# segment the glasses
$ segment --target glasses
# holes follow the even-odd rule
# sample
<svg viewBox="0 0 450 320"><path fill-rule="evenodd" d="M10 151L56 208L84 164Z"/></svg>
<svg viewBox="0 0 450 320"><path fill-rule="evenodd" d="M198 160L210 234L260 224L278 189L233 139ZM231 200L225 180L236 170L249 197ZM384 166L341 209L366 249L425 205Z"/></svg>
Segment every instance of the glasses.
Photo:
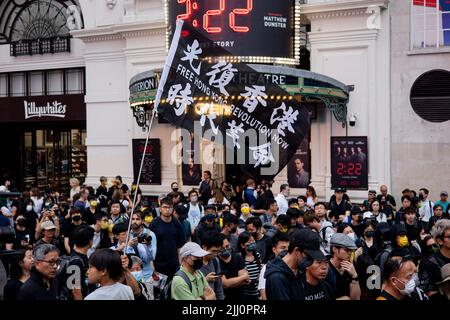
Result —
<svg viewBox="0 0 450 320"><path fill-rule="evenodd" d="M61 264L61 260L59 259L57 260L39 260L39 261L48 263L50 266L54 267L55 265L58 266Z"/></svg>

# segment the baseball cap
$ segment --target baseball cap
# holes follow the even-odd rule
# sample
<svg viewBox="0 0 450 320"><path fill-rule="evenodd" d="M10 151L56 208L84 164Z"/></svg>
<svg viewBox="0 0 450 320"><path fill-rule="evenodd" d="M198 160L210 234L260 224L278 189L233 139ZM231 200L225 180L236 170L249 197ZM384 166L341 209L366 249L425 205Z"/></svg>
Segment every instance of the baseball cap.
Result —
<svg viewBox="0 0 450 320"><path fill-rule="evenodd" d="M293 241L294 246L299 248L304 251L307 255L316 260L323 261L327 259L320 249L320 239L319 234L309 229L304 228L298 231L294 234Z"/></svg>
<svg viewBox="0 0 450 320"><path fill-rule="evenodd" d="M199 244L198 244L194 242L186 242L180 250L179 254L181 259L191 255L197 257L202 257L206 256L210 254L209 252L202 249Z"/></svg>
<svg viewBox="0 0 450 320"><path fill-rule="evenodd" d="M440 282L435 283L437 284L441 284L444 283L448 281L450 281L450 263L448 263L441 267L441 271L442 279L444 279Z"/></svg>
<svg viewBox="0 0 450 320"><path fill-rule="evenodd" d="M342 233L337 233L333 234L330 241L330 245L332 246L341 247L353 250L356 250L357 248L355 241L348 236Z"/></svg>
<svg viewBox="0 0 450 320"><path fill-rule="evenodd" d="M344 189L346 188L338 187L335 189L335 192L344 192L344 194L346 190Z"/></svg>
<svg viewBox="0 0 450 320"><path fill-rule="evenodd" d="M370 220L372 217L372 213L369 211L365 212L363 215L363 219L369 218Z"/></svg>
<svg viewBox="0 0 450 320"><path fill-rule="evenodd" d="M447 196L448 198L448 192L446 191L442 191L440 194L440 196Z"/></svg>
<svg viewBox="0 0 450 320"><path fill-rule="evenodd" d="M376 194L378 193L374 190L369 190L368 193L371 194Z"/></svg>
<svg viewBox="0 0 450 320"><path fill-rule="evenodd" d="M41 225L41 229L48 230L56 229L56 227L54 223L52 221L48 220L46 221L44 221Z"/></svg>

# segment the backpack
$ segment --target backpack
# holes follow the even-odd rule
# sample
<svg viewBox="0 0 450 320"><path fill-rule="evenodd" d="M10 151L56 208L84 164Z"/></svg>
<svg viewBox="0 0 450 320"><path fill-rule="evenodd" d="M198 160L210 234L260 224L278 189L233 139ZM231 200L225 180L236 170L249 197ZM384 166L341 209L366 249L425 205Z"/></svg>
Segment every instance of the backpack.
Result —
<svg viewBox="0 0 450 320"><path fill-rule="evenodd" d="M384 249L379 253L377 255L375 258L375 263L380 267L381 275L383 275L384 267L384 266L388 259L390 254L393 250L394 249L390 246ZM383 281L385 280L383 279L382 279Z"/></svg>
<svg viewBox="0 0 450 320"><path fill-rule="evenodd" d="M72 261L79 260L84 264L83 260L79 256L75 255L74 256L70 255L64 255L60 257L60 265L57 271L55 279L57 289L58 293L58 300L72 300L71 290L67 286L66 282L68 278L69 274L67 272L67 268Z"/></svg>
<svg viewBox="0 0 450 320"><path fill-rule="evenodd" d="M167 283L161 291L160 296L160 300L166 301L170 300L174 300L171 295L171 286L173 281L173 277L172 280ZM180 276L188 285L191 292L192 292L192 285L188 276L185 272L180 269L175 273L174 277L176 276Z"/></svg>

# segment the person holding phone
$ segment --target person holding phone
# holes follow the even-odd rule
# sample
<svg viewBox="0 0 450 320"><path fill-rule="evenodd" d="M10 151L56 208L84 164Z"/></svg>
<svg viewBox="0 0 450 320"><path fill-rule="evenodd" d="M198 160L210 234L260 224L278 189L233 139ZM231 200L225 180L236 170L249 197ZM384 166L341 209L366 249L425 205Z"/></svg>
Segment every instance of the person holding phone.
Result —
<svg viewBox="0 0 450 320"><path fill-rule="evenodd" d="M223 238L221 234L217 231L214 230L205 232L202 239L202 249L211 253L203 258L203 265L200 270L206 278L207 281L210 287L214 290L217 300L224 300L225 296L224 295L222 281L222 275L226 273L221 271L220 265L219 261L217 257L219 253L223 248Z"/></svg>

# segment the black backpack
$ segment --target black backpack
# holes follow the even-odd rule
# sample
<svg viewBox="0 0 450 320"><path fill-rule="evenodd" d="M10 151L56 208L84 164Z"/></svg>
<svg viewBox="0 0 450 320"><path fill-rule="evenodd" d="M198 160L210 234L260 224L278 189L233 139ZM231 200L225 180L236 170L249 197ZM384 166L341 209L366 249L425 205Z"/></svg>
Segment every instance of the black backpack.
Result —
<svg viewBox="0 0 450 320"><path fill-rule="evenodd" d="M174 300L171 295L171 287L173 279L167 283L161 291L160 296L160 300L168 301L169 300ZM180 276L188 285L191 292L192 292L192 285L188 276L185 272L180 269L175 273L174 277L176 276Z"/></svg>
<svg viewBox="0 0 450 320"><path fill-rule="evenodd" d="M67 272L67 268L72 261L79 260L84 264L83 260L79 256L75 255L64 255L60 257L60 265L58 269L56 274L55 281L58 293L58 300L72 300L71 290L67 286L66 282L68 278L69 274Z"/></svg>

